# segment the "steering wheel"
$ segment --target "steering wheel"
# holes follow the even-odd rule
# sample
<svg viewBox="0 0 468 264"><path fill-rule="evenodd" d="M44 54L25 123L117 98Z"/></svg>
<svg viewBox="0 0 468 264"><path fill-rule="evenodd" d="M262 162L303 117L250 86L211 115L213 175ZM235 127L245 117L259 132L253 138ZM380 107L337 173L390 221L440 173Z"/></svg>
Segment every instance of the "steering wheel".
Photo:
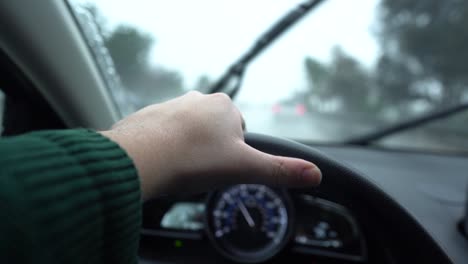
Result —
<svg viewBox="0 0 468 264"><path fill-rule="evenodd" d="M338 193L345 197L350 203L362 205L366 206L368 214L372 214L372 218L379 222L379 226L386 229L386 234L391 234L390 243L394 244L395 248L399 248L402 257L409 256L413 259L423 263L451 263L450 259L440 247L421 225L401 206L391 197L387 194L375 184L370 181L361 173L329 157L317 150L308 146L292 141L258 134L246 133L245 138L246 143L255 148L261 151L275 155L287 156L299 158L313 162L321 169L323 176L321 184L317 189L322 193Z"/></svg>

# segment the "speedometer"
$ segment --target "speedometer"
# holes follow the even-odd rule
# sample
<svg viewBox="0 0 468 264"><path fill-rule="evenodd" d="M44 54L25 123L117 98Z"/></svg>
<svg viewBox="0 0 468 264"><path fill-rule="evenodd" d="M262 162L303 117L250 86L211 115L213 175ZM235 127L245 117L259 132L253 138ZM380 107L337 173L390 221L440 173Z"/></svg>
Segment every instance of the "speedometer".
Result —
<svg viewBox="0 0 468 264"><path fill-rule="evenodd" d="M207 231L210 239L223 255L233 260L240 262L261 262L277 254L285 245L289 239L291 228L292 209L290 199L284 191L279 190L275 190L266 186L253 184L242 184L233 186L221 191L213 193L209 198L207 212Z"/></svg>

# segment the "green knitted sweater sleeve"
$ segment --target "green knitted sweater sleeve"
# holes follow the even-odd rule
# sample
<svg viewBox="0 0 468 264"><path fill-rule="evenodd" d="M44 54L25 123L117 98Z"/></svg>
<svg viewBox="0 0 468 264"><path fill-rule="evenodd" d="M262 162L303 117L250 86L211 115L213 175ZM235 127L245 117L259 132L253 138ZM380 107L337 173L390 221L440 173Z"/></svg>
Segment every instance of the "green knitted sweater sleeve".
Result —
<svg viewBox="0 0 468 264"><path fill-rule="evenodd" d="M141 219L141 197L139 183L135 167L125 152L115 143L95 132L83 129L35 132L20 136L0 139L0 263L136 263Z"/></svg>

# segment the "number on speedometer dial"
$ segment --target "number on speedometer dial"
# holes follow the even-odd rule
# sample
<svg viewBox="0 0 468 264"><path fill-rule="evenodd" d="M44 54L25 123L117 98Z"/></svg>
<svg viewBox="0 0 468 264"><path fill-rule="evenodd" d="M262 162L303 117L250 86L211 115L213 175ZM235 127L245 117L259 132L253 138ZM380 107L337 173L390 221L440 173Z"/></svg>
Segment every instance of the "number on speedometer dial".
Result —
<svg viewBox="0 0 468 264"><path fill-rule="evenodd" d="M285 192L272 189L266 186L253 184L243 184L230 187L222 191L213 193L210 197L208 204L207 216L208 226L208 235L223 255L236 261L245 262L258 262L266 260L279 252L288 241L291 228L290 229L292 211L290 199Z"/></svg>

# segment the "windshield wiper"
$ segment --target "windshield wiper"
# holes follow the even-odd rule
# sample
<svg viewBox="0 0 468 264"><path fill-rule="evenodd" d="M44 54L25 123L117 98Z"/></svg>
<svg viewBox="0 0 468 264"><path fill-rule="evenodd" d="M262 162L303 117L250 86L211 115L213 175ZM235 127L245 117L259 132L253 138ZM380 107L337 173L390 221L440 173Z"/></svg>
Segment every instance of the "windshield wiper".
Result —
<svg viewBox="0 0 468 264"><path fill-rule="evenodd" d="M223 92L227 94L232 98L234 98L241 86L244 73L248 64L276 39L288 29L302 18L324 0L309 0L300 4L295 8L289 12L279 20L269 29L257 39L252 47L235 62L228 69L214 85L210 88L209 93Z"/></svg>
<svg viewBox="0 0 468 264"><path fill-rule="evenodd" d="M421 116L417 118L402 122L382 129L363 136L358 137L342 142L345 144L354 145L367 146L378 140L393 134L397 133L417 127L431 122L451 116L463 111L468 110L468 102L463 102L463 103L450 107L440 110L435 111Z"/></svg>

